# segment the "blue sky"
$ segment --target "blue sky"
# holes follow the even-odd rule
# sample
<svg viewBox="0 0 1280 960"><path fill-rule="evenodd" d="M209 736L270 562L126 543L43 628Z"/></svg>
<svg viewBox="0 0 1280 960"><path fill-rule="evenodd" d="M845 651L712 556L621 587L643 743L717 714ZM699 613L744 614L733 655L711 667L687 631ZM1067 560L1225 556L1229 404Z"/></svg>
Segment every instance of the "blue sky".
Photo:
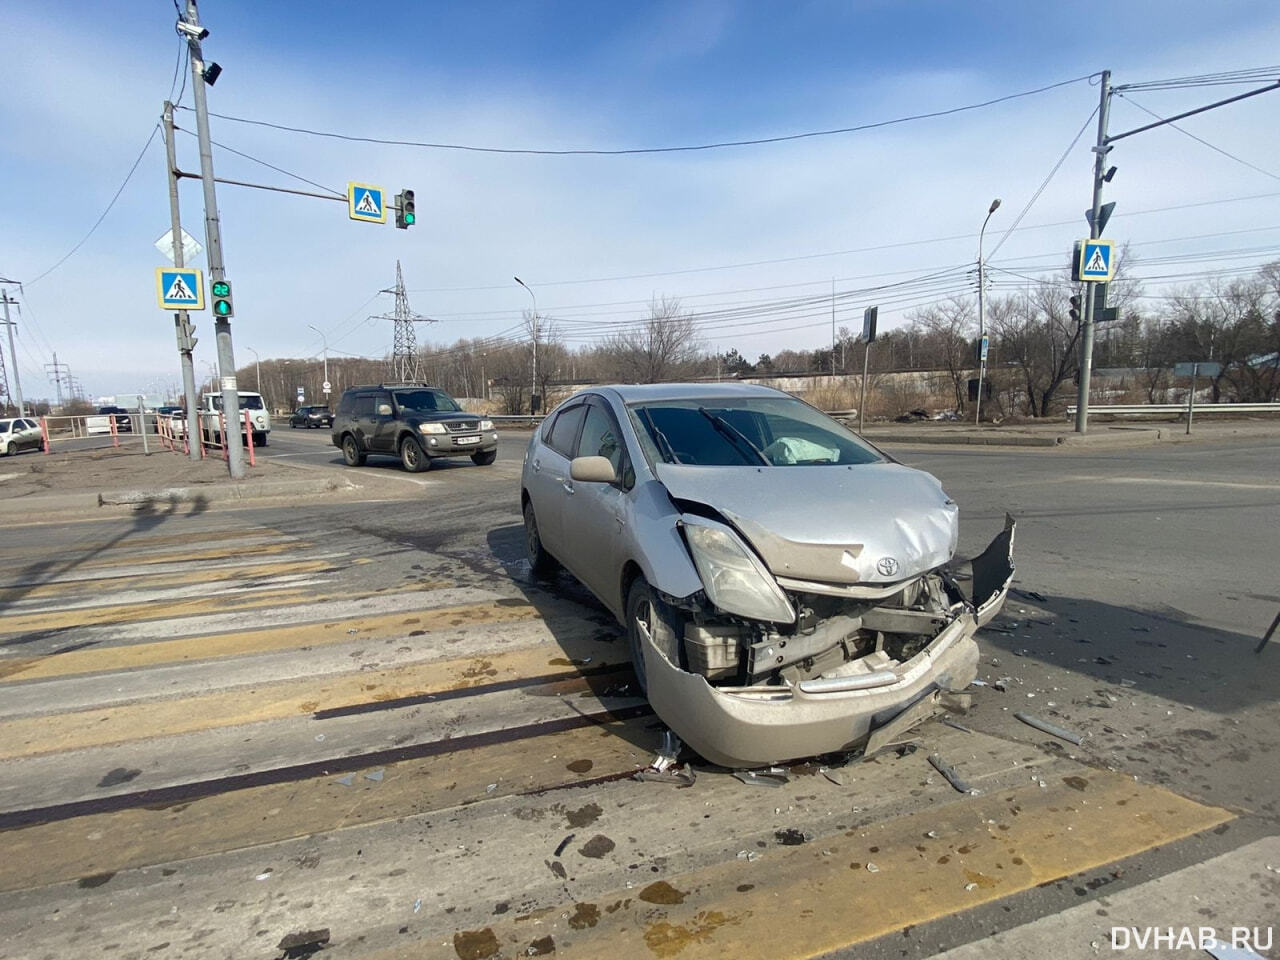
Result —
<svg viewBox="0 0 1280 960"><path fill-rule="evenodd" d="M1097 87L1083 81L978 110L840 136L708 151L608 157L499 155L341 142L213 119L214 140L334 189L352 180L416 189L419 225L410 231L350 222L341 204L223 186L218 189L228 273L235 286L237 360L318 355L322 328L333 352L380 356L391 347L390 323L366 319L391 307L384 295L400 258L414 309L439 321L418 332L421 342L511 335L530 298L510 278L520 274L575 346L639 317L652 296L678 296L691 311L746 309L753 324L705 323L706 344L756 354L826 343L830 316L773 316L761 301L841 291L837 322L855 327L876 286L949 270L938 291L963 293L989 200L1003 198L985 234L990 265L1008 283L1053 267L1085 232ZM225 68L208 101L216 113L370 137L537 149L622 149L749 139L852 126L972 104L1110 69L1121 84L1264 66L1280 61L1280 9L1273 3L1114 3L1096 15L1092 5L934 2L434 3L293 4L205 0L206 56ZM35 281L84 237L128 172L170 92L178 50L172 0L82 3L10 0L0 12L3 147L0 162L7 201L0 210L0 276L22 281L19 364L27 397L53 395L44 368L55 352L94 397L178 379L171 318L154 306L155 240L169 227L162 144L155 139L112 211L73 257ZM1181 126L1236 160L1167 127L1120 142L1111 159L1121 169L1106 191L1118 208L1108 234L1131 242L1150 294L1209 270L1245 270L1280 253L1280 91L1184 121ZM1113 104L1113 133L1150 121L1142 107L1166 116L1249 88L1241 86L1142 92ZM215 168L221 177L312 189L216 147ZM181 188L185 228L203 241L197 182ZM881 326L903 323L927 292L882 307ZM208 314L199 316L198 370L215 357ZM1005 235L1082 128L1085 132L1013 232ZM198 169L194 137L179 133L179 166ZM178 125L194 130L192 114L179 111Z"/></svg>

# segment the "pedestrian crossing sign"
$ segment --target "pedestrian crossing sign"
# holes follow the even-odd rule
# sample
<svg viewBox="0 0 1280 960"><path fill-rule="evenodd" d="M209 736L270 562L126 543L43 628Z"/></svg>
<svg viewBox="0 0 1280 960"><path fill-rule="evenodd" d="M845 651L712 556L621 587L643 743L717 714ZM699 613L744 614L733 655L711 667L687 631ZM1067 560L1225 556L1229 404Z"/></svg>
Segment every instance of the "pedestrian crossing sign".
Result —
<svg viewBox="0 0 1280 960"><path fill-rule="evenodd" d="M1112 242L1100 239L1088 239L1080 243L1079 280L1089 282L1110 282L1114 274L1114 262Z"/></svg>
<svg viewBox="0 0 1280 960"><path fill-rule="evenodd" d="M378 186L349 182L347 194L350 219L361 221L386 223L386 212L383 189Z"/></svg>
<svg viewBox="0 0 1280 960"><path fill-rule="evenodd" d="M172 310L205 310L202 270L196 268L160 267L155 270L158 303L161 309Z"/></svg>

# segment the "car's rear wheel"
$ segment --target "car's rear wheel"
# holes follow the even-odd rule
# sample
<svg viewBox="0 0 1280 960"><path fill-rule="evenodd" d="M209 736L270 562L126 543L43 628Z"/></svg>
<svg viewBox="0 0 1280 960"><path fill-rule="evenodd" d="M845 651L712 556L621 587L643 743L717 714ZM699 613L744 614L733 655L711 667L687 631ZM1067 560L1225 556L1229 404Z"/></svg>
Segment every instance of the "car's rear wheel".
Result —
<svg viewBox="0 0 1280 960"><path fill-rule="evenodd" d="M407 472L422 472L430 468L430 460L424 451L420 443L415 437L407 436L400 443L400 454L402 465Z"/></svg>
<svg viewBox="0 0 1280 960"><path fill-rule="evenodd" d="M628 590L626 612L626 630L634 671L641 691L647 694L647 678L643 650L643 642L646 636L652 641L653 646L663 653L672 664L680 665L679 648L683 632L683 622L677 612L658 597L643 575L638 575L632 582Z"/></svg>
<svg viewBox="0 0 1280 960"><path fill-rule="evenodd" d="M526 502L523 512L526 540L526 548L531 571L536 577L548 577L554 574L559 566L558 562L548 553L542 543L537 523L534 509L531 502Z"/></svg>
<svg viewBox="0 0 1280 960"><path fill-rule="evenodd" d="M478 452L470 456L474 464L481 466L485 466L493 464L496 459L497 453L496 449L488 451Z"/></svg>
<svg viewBox="0 0 1280 960"><path fill-rule="evenodd" d="M344 458L344 462L349 466L363 466L366 461L366 455L361 451L355 437L349 434L343 438L342 445L342 450Z"/></svg>
<svg viewBox="0 0 1280 960"><path fill-rule="evenodd" d="M13 456L17 454L18 450L16 443L11 441L6 444L5 451L5 456Z"/></svg>

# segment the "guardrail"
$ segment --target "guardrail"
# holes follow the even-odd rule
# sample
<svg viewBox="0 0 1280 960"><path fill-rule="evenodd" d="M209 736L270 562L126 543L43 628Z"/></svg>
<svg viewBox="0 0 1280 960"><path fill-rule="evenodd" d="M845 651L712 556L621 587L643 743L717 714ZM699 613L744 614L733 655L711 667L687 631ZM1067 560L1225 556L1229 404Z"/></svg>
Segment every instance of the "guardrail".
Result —
<svg viewBox="0 0 1280 960"><path fill-rule="evenodd" d="M1164 416L1185 414L1188 408L1186 403L1174 404L1089 404L1090 414L1139 415L1160 415ZM1212 403L1196 404L1193 412L1197 415L1220 413L1242 414L1247 413L1280 413L1280 401L1271 403ZM1066 409L1067 418L1074 417L1077 411L1077 405L1069 405Z"/></svg>
<svg viewBox="0 0 1280 960"><path fill-rule="evenodd" d="M483 415L485 419L491 420L495 422L514 423L541 423L546 417L542 414L536 415Z"/></svg>

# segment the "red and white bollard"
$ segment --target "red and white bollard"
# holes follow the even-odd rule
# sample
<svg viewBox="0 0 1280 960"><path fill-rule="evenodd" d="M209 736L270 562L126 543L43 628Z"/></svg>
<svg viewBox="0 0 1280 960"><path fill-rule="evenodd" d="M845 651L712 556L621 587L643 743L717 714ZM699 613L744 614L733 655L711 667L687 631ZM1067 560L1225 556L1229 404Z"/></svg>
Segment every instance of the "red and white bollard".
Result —
<svg viewBox="0 0 1280 960"><path fill-rule="evenodd" d="M249 464L251 467L256 466L254 450L254 442L251 416L249 409L243 411L244 416L246 436L249 456Z"/></svg>

